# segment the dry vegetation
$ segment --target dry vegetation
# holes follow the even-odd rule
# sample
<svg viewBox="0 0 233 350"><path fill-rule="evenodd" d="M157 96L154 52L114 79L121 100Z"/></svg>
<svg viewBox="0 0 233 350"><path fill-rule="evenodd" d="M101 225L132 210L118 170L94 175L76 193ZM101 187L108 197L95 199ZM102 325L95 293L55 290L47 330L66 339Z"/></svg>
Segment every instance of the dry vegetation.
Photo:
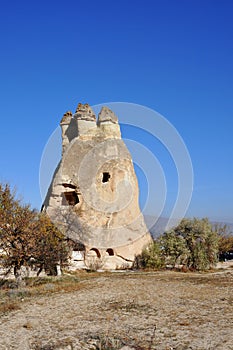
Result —
<svg viewBox="0 0 233 350"><path fill-rule="evenodd" d="M184 273L171 271L141 272L91 273L84 272L59 278L40 278L28 280L22 289L14 289L14 282L4 282L1 288L0 323L0 349L32 349L36 350L69 349L97 349L102 350L127 349L148 350L222 349L227 350L233 349L233 336L232 332L233 316L233 268L206 273Z"/></svg>

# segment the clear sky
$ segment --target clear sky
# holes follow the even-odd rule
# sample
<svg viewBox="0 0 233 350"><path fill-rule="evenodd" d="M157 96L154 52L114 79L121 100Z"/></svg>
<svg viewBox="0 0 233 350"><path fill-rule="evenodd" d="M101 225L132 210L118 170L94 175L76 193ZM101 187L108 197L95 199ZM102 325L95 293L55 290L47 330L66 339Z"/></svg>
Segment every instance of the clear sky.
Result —
<svg viewBox="0 0 233 350"><path fill-rule="evenodd" d="M30 202L33 207L40 208L41 204L38 175L41 156L45 145L49 137L58 124L64 112L68 110L74 111L78 102L87 102L91 105L113 101L122 101L140 104L155 110L168 119L180 133L189 151L192 160L194 172L194 187L193 196L187 215L228 221L233 223L233 20L233 2L228 0L155 0L81 1L77 0L57 1L9 1L1 1L0 18L0 108L1 118L0 157L0 180L9 182L16 187L26 202Z"/></svg>

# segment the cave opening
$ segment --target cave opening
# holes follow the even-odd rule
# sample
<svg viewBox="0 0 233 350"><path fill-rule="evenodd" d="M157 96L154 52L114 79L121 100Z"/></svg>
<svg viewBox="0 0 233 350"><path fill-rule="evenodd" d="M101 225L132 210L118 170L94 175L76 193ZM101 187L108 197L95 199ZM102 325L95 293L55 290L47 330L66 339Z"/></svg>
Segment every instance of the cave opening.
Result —
<svg viewBox="0 0 233 350"><path fill-rule="evenodd" d="M110 176L109 172L103 172L102 181L104 183L108 182L111 176Z"/></svg>
<svg viewBox="0 0 233 350"><path fill-rule="evenodd" d="M107 252L109 256L114 256L114 252L112 248L109 248L105 251Z"/></svg>
<svg viewBox="0 0 233 350"><path fill-rule="evenodd" d="M63 204L67 205L68 202L68 205L73 206L79 203L79 198L76 192L74 191L69 191L71 192L66 192L62 193L64 194L64 200Z"/></svg>

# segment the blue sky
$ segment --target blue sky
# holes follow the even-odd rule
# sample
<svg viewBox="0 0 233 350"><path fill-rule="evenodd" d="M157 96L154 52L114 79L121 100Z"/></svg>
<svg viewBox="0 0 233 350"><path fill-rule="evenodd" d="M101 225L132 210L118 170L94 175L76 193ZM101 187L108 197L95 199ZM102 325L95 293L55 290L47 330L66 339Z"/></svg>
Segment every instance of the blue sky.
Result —
<svg viewBox="0 0 233 350"><path fill-rule="evenodd" d="M15 186L26 202L30 202L33 207L40 208L41 202L38 179L40 161L44 146L66 110L74 111L78 102L87 102L91 105L112 101L122 101L140 104L156 110L170 121L181 135L190 153L192 159L195 179L193 197L187 215L200 217L207 216L214 219L233 221L233 163L232 159L233 145L233 2L224 0L167 0L71 1L10 1L1 3L0 22L0 103L1 111L0 164L0 180L9 182Z"/></svg>

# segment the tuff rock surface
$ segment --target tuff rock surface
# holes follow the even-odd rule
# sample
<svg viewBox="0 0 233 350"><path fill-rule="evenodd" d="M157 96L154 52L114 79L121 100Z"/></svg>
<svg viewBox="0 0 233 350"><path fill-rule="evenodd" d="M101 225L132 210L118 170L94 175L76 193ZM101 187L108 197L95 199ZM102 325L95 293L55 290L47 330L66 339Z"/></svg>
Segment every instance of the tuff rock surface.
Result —
<svg viewBox="0 0 233 350"><path fill-rule="evenodd" d="M70 111L64 114L60 124L62 131L62 158L55 172L44 203L44 209L64 233L68 237L76 242L81 242L84 248L83 259L86 264L98 261L99 267L108 269L126 267L131 265L136 255L140 253L143 247L151 243L151 237L147 230L138 202L139 190L131 156L126 146L121 138L121 134L117 116L107 107L102 107L96 122L96 116L88 104L79 104L74 115Z"/></svg>

